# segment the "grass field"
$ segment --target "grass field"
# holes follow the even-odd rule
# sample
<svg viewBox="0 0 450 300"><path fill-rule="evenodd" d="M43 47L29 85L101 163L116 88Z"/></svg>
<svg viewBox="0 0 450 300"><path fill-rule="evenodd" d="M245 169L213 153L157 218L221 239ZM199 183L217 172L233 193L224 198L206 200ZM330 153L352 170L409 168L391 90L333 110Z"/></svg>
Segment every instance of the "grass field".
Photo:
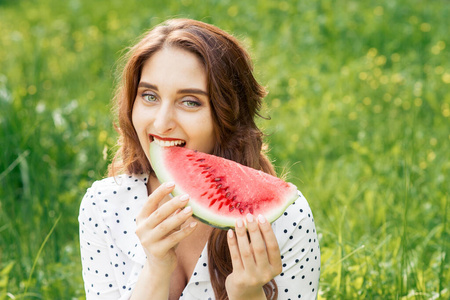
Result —
<svg viewBox="0 0 450 300"><path fill-rule="evenodd" d="M103 176L114 149L116 135L111 124L110 103L116 77L116 62L125 48L150 27L170 17L189 17L212 23L234 34L248 46L254 58L256 75L269 91L263 114L271 117L271 121L261 120L276 168L297 185L308 199L314 213L322 251L322 270L319 299L448 299L450 295L450 236L449 221L450 135L450 3L445 0L424 1L414 0L348 1L341 0L277 1L264 0L246 1L129 1L45 0L0 0L0 299L84 299L79 253L77 216L79 204L86 188Z"/></svg>

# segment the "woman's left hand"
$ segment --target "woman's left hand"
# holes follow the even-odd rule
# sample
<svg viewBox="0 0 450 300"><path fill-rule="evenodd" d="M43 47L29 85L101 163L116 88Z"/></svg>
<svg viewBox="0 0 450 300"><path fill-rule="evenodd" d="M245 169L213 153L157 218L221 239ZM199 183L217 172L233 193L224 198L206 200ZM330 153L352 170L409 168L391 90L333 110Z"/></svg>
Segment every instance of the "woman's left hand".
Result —
<svg viewBox="0 0 450 300"><path fill-rule="evenodd" d="M228 296L230 300L239 299L266 299L264 292L262 287L276 276L282 272L282 264L279 247L274 233L269 222L260 214L257 219L249 213L246 217L249 238L242 219L238 219L236 223L235 234L231 228L228 232L228 244L232 262L233 272L226 278L226 288Z"/></svg>

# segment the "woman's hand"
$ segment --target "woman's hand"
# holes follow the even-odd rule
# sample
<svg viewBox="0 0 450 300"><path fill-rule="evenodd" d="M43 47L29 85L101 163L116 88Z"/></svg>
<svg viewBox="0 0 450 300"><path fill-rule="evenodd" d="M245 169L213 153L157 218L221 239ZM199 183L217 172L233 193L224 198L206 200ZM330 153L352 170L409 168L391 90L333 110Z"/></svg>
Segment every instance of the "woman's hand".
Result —
<svg viewBox="0 0 450 300"><path fill-rule="evenodd" d="M137 226L136 233L139 238L147 256L147 262L155 272L162 271L171 274L176 267L177 261L175 250L178 243L192 233L196 227L197 222L193 222L183 227L181 226L192 216L192 211L190 207L185 207L189 199L188 195L178 196L171 199L160 206L161 201L174 189L174 183L164 183L152 192L137 218L136 221Z"/></svg>
<svg viewBox="0 0 450 300"><path fill-rule="evenodd" d="M282 265L279 247L274 233L269 222L260 214L257 219L249 213L246 217L250 241L242 219L238 219L236 223L235 235L231 229L228 232L228 242L233 268L233 272L226 278L226 289L230 300L239 299L266 299L264 292L262 287L276 276L282 272Z"/></svg>

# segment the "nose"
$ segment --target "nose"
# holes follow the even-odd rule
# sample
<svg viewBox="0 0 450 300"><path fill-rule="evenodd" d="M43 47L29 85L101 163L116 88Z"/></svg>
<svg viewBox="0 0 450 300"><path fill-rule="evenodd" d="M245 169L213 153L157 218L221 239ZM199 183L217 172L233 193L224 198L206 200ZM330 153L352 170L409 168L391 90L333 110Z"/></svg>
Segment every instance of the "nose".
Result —
<svg viewBox="0 0 450 300"><path fill-rule="evenodd" d="M157 111L156 114L154 121L154 127L158 134L166 134L174 130L176 123L174 119L174 111L172 107L169 103L165 102L167 103L162 104Z"/></svg>

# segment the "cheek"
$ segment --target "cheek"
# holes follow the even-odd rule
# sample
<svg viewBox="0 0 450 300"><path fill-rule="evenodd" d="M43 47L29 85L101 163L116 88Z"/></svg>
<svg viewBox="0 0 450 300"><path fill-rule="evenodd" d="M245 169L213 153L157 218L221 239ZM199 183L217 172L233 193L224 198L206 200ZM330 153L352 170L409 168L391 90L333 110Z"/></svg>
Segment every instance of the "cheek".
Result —
<svg viewBox="0 0 450 300"><path fill-rule="evenodd" d="M132 116L132 124L137 134L139 141L140 145L143 147L145 152L146 141L147 140L146 136L145 127L145 121L143 117L143 115L136 106L133 107Z"/></svg>
<svg viewBox="0 0 450 300"><path fill-rule="evenodd" d="M202 135L204 140L203 143L207 148L207 152L210 153L212 152L216 141L216 136L214 124L212 120L213 119L209 119L207 123L203 123L204 125L208 124L208 125L203 127L203 133Z"/></svg>
<svg viewBox="0 0 450 300"><path fill-rule="evenodd" d="M140 136L145 125L145 121L143 117L144 115L141 109L139 109L139 105L135 104L133 107L132 116L132 123L138 135Z"/></svg>

